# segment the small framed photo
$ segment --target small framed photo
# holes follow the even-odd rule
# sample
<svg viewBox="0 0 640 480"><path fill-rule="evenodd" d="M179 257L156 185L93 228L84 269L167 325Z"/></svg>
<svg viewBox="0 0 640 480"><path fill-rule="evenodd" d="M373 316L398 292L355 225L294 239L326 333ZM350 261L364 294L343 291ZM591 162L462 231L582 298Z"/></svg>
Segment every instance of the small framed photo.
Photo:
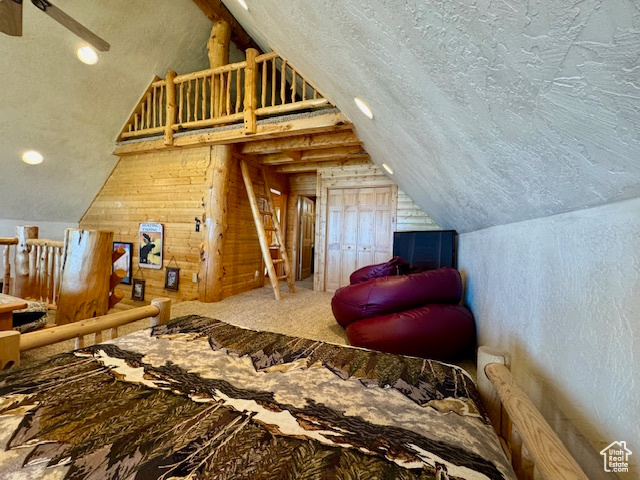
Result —
<svg viewBox="0 0 640 480"><path fill-rule="evenodd" d="M168 290L178 291L179 283L179 276L180 268L172 267L166 267L165 284L164 288Z"/></svg>
<svg viewBox="0 0 640 480"><path fill-rule="evenodd" d="M163 225L158 223L141 223L139 226L139 266L143 268L161 269L163 264Z"/></svg>
<svg viewBox="0 0 640 480"><path fill-rule="evenodd" d="M115 261L113 265L113 271L120 269L125 270L126 274L121 283L129 285L131 284L132 262L132 254L133 244L125 242L113 242L113 250L115 251L119 248L123 248L125 252L122 256Z"/></svg>
<svg viewBox="0 0 640 480"><path fill-rule="evenodd" d="M139 301L144 301L145 291L145 280L133 278L133 283L131 299Z"/></svg>

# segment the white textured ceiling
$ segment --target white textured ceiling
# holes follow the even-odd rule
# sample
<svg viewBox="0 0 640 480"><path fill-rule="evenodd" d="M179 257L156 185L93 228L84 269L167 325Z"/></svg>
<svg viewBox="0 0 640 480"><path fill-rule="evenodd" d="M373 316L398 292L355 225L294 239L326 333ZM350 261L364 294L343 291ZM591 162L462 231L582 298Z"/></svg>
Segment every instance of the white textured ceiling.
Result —
<svg viewBox="0 0 640 480"><path fill-rule="evenodd" d="M391 164L398 184L442 226L467 231L593 206L640 195L640 15L638 1L628 0L528 0L457 0L353 0L273 1L247 0L251 11L246 12L233 0L223 2L259 44L272 46L318 86L354 123L374 162ZM366 100L375 113L373 122L365 118L352 103L356 95Z"/></svg>
<svg viewBox="0 0 640 480"><path fill-rule="evenodd" d="M251 11L245 12L234 0L223 1L261 46L276 49L310 79L353 121L375 163L388 162L394 169L397 183L442 226L467 231L640 196L640 13L634 0L428 1L349 0L247 0ZM190 0L58 0L57 4L109 41L113 47L96 67L83 66L72 55L78 39L25 2L25 37L15 38L0 35L0 217L77 222L109 174L116 160L109 155L115 138L152 76L171 68L184 72L206 67L204 47L211 24ZM41 167L29 167L16 160L25 148L39 148L48 159ZM363 117L351 101L355 95L364 98L376 113L373 122Z"/></svg>
<svg viewBox="0 0 640 480"><path fill-rule="evenodd" d="M75 58L75 50L83 42L25 0L23 37L11 37L0 33L0 218L70 222L77 223L106 180L117 160L111 153L116 138L134 107L155 75L163 76L168 67L183 73L206 68L208 63L205 48L211 23L190 0L53 0L54 4L75 18L111 44L110 52L100 53L101 61L95 66L84 65ZM29 166L19 161L22 151L37 148L46 158L41 166Z"/></svg>

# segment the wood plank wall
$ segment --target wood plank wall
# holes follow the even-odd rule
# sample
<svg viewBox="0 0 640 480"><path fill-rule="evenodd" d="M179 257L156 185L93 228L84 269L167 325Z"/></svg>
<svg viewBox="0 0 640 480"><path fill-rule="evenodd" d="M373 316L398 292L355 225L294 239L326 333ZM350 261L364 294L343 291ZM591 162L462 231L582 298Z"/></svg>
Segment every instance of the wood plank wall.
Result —
<svg viewBox="0 0 640 480"><path fill-rule="evenodd" d="M225 248L223 266L224 270L223 285L223 296L228 297L254 288L258 288L264 285L264 267L256 229L238 162L235 162L230 175L229 197L229 226ZM288 190L286 177L267 170L270 186L286 194ZM249 169L253 180L256 193L264 191L262 178L257 168L249 163ZM262 210L267 208L263 205Z"/></svg>
<svg viewBox="0 0 640 480"><path fill-rule="evenodd" d="M326 192L328 188L371 187L375 186L394 185L394 181L374 164L362 166L349 166L322 168L316 173L308 173L289 175L289 182L288 218L286 244L294 272L297 271L298 215L297 209L299 196L316 197L316 242L315 249L316 257L321 262L315 264L315 276L314 283L316 288L322 290L324 282L324 273L317 270L325 268L323 258L326 225L325 221L326 211ZM398 188L396 220L396 231L414 231L441 230L442 228L417 205L405 192Z"/></svg>
<svg viewBox="0 0 640 480"><path fill-rule="evenodd" d="M198 285L192 281L193 274L197 274L200 248L203 237L203 228L199 233L195 233L195 217L202 218L203 214L202 204L207 166L210 160L210 146L191 149L175 150L122 157L109 178L80 222L80 228L113 230L115 241L133 243L132 277L145 279L145 304L155 297L164 296L176 301L195 300L198 295ZM164 290L165 270L138 269L138 235L139 223L155 222L164 224L163 262L166 267L173 256L180 269L179 291ZM131 285L122 285L117 288L124 291L124 297L118 308L139 306L144 303L131 300Z"/></svg>
<svg viewBox="0 0 640 480"><path fill-rule="evenodd" d="M193 275L198 273L201 245L204 239L204 229L202 225L199 233L195 233L195 218L203 219L203 199L207 167L210 160L210 146L197 148L175 150L122 157L109 178L80 222L80 228L114 230L114 241L134 243L132 277L145 279L145 304L155 297L164 296L178 302L198 299L198 284L193 281ZM264 269L255 226L238 162L234 160L230 174L229 203L229 226L223 259L224 276L223 283L223 297L229 296L262 286L264 282ZM164 240L163 255L164 267L174 256L180 269L179 291L164 290L165 270L138 269L138 225L145 222L155 222L164 224ZM120 309L143 305L143 302L131 300L131 285L122 285L116 288L124 291L124 298L116 308ZM271 186L285 193L289 190L286 177L269 172ZM257 168L250 167L255 186L263 184Z"/></svg>

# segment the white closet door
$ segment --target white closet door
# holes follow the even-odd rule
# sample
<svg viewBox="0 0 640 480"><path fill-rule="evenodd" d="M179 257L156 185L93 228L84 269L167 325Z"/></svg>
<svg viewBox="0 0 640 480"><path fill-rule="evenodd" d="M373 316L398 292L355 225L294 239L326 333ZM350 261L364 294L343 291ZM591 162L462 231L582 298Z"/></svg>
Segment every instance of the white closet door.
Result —
<svg viewBox="0 0 640 480"><path fill-rule="evenodd" d="M351 273L361 267L386 261L391 258L392 244L392 187L380 187L376 188L342 189L328 189L327 234L327 259L325 269L325 289L331 291L348 284Z"/></svg>

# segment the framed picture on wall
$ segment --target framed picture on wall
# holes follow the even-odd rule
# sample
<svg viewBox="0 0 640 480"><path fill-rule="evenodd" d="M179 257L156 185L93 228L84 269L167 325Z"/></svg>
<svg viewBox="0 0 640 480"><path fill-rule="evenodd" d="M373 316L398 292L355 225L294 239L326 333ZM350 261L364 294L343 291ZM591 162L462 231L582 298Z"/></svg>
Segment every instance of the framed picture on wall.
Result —
<svg viewBox="0 0 640 480"><path fill-rule="evenodd" d="M142 223L139 227L139 266L143 268L161 269L163 264L163 225L158 223Z"/></svg>
<svg viewBox="0 0 640 480"><path fill-rule="evenodd" d="M144 301L145 291L145 280L139 279L133 279L132 295L131 296L132 300Z"/></svg>
<svg viewBox="0 0 640 480"><path fill-rule="evenodd" d="M177 291L179 284L179 274L180 268L170 267L166 267L165 284L164 289L170 290Z"/></svg>
<svg viewBox="0 0 640 480"><path fill-rule="evenodd" d="M132 262L132 254L133 244L126 242L113 242L113 250L115 251L119 248L124 248L125 253L113 263L113 271L120 269L125 270L126 274L121 283L129 285L131 284Z"/></svg>

